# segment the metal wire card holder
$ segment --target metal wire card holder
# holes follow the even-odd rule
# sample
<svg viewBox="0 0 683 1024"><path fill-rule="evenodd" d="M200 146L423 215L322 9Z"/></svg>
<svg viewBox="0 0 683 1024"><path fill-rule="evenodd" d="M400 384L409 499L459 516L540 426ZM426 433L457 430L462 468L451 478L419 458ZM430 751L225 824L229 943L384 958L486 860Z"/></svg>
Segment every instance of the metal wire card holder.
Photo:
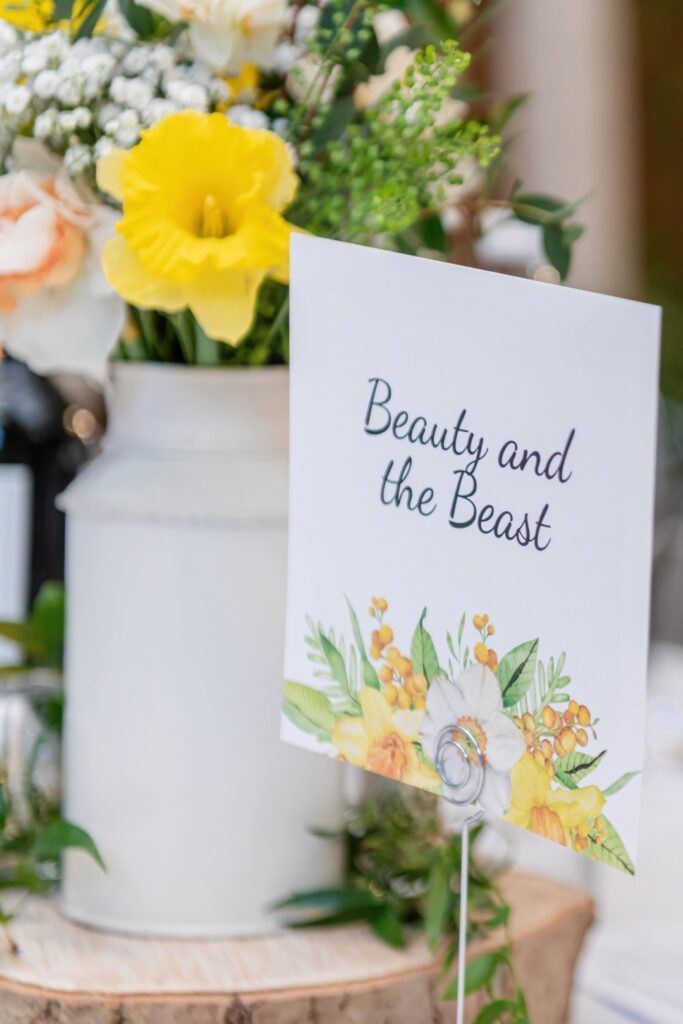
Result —
<svg viewBox="0 0 683 1024"><path fill-rule="evenodd" d="M462 824L461 842L459 930L458 939L458 981L456 1011L456 1024L464 1024L466 959L467 954L468 886L469 858L469 836L471 827L483 818L483 811L475 806L483 788L485 773L484 755L474 734L461 724L455 723L444 728L437 736L435 765L443 783L443 798L448 802L458 806L472 805L472 812Z"/></svg>

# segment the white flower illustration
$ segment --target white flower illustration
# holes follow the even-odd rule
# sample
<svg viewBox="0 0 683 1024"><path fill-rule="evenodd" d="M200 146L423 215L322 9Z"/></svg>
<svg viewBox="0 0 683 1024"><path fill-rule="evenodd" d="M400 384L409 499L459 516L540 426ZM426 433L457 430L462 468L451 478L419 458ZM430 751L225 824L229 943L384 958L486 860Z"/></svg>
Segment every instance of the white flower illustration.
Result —
<svg viewBox="0 0 683 1024"><path fill-rule="evenodd" d="M421 740L423 751L431 760L435 761L437 740L443 729L450 725L460 725L469 731L476 740L484 758L485 771L483 788L478 802L485 810L500 816L505 813L509 805L511 788L510 770L525 751L525 744L521 733L504 710L498 680L487 666L473 663L463 671L456 682L441 678L433 679L428 691L426 712L421 727ZM457 795L448 785L444 784L444 794L446 798Z"/></svg>

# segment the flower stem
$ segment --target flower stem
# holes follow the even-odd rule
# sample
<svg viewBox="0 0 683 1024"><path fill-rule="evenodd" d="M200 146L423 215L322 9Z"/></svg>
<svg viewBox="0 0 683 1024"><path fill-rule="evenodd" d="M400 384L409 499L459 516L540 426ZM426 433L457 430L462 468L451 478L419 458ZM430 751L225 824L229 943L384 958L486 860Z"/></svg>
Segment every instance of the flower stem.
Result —
<svg viewBox="0 0 683 1024"><path fill-rule="evenodd" d="M199 322L195 320L194 326L195 338L195 361L197 366L217 366L220 362L220 343L209 337L204 331Z"/></svg>

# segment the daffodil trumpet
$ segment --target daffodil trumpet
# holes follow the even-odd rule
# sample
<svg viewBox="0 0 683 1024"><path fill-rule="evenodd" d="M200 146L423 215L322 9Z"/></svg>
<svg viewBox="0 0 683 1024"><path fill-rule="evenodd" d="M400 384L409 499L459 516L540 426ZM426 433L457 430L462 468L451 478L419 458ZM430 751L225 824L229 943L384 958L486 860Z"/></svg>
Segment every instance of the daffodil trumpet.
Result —
<svg viewBox="0 0 683 1024"><path fill-rule="evenodd" d="M252 328L258 291L268 277L285 284L288 280L290 226L281 215L294 198L298 183L286 144L272 132L235 126L223 114L202 114L188 111L170 116L141 135L141 141L129 151L115 150L98 161L98 187L121 202L123 213L116 226L116 234L103 251L103 269L111 287L135 308L176 314L189 309L199 325L198 345L208 339L236 345ZM189 151L192 160L180 158Z"/></svg>

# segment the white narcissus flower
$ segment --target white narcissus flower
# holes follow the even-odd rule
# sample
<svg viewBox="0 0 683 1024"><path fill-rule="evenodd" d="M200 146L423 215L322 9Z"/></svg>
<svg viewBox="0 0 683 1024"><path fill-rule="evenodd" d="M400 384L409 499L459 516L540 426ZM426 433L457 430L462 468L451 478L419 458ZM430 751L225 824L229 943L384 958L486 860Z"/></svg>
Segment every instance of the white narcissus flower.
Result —
<svg viewBox="0 0 683 1024"><path fill-rule="evenodd" d="M174 22L183 21L188 22L191 42L196 55L213 70L237 74L244 63L262 63L270 54L285 23L287 11L287 0L147 0L146 5Z"/></svg>
<svg viewBox="0 0 683 1024"><path fill-rule="evenodd" d="M124 322L124 302L108 287L101 269L101 249L111 235L118 216L113 210L83 200L67 179L60 163L33 141L23 140L23 145L14 147L18 170L0 177L0 340L9 353L28 364L38 374L69 370L96 379L103 379L108 355L116 343Z"/></svg>
<svg viewBox="0 0 683 1024"><path fill-rule="evenodd" d="M484 757L484 785L478 801L482 808L499 816L505 813L509 805L511 789L510 770L525 751L525 743L520 731L504 711L498 681L487 665L472 664L463 671L456 682L441 678L434 679L428 688L426 712L421 725L421 743L424 754L435 761L437 740L443 729L451 725L461 725L474 736ZM448 785L444 784L444 797L457 796Z"/></svg>

